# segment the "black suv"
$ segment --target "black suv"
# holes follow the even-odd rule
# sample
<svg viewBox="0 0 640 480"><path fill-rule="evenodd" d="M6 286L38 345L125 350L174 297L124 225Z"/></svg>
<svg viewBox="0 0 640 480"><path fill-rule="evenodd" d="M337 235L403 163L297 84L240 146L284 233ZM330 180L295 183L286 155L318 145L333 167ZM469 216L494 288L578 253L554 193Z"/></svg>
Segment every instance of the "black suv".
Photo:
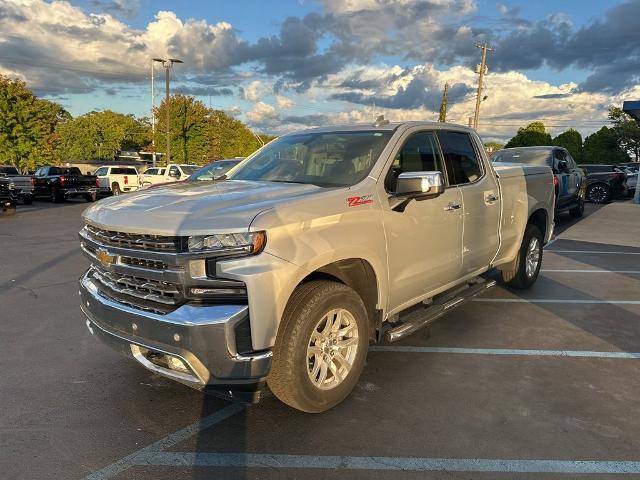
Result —
<svg viewBox="0 0 640 480"><path fill-rule="evenodd" d="M531 165L547 165L553 169L556 195L555 213L557 214L568 211L572 217L578 218L583 215L587 184L585 173L577 165L567 150L561 147L549 146L535 146L533 147L521 147L504 149L497 152L491 157L493 162L521 163Z"/></svg>
<svg viewBox="0 0 640 480"><path fill-rule="evenodd" d="M616 165L594 164L581 164L580 166L587 174L587 192L586 197L590 202L597 203L606 203L612 199L625 197L628 193L627 180L627 174L621 171Z"/></svg>

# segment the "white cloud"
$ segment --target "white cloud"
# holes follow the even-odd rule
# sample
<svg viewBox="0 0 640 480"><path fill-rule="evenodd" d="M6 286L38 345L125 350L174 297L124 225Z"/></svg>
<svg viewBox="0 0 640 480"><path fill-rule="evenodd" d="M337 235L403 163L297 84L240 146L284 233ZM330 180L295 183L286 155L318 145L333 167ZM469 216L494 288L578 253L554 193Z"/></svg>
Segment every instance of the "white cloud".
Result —
<svg viewBox="0 0 640 480"><path fill-rule="evenodd" d="M254 80L246 86L243 90L243 98L250 101L258 101L261 97L265 90L265 86L263 84L260 80Z"/></svg>
<svg viewBox="0 0 640 480"><path fill-rule="evenodd" d="M291 108L294 104L294 102L290 99L284 96L278 95L276 97L276 104L279 109L287 109Z"/></svg>
<svg viewBox="0 0 640 480"><path fill-rule="evenodd" d="M252 124L256 126L262 127L270 125L278 118L278 116L273 106L260 101L253 106L253 107L246 115L246 119Z"/></svg>

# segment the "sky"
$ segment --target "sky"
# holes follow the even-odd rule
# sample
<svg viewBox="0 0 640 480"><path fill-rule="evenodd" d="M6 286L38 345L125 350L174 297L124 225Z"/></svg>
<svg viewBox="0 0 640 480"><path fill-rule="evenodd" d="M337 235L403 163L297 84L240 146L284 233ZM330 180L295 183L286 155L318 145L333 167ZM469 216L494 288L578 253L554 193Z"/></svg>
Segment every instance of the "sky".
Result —
<svg viewBox="0 0 640 480"><path fill-rule="evenodd" d="M486 140L506 141L528 122L542 120L554 136L572 126L586 136L607 123L607 107L640 97L640 0L541 0L533 1L447 0L217 0L181 2L162 0L0 0L0 74L23 79L38 95L60 103L75 116L95 110L109 109L142 117L151 115L151 57L169 57L184 60L172 69L172 92L193 95L210 107L227 111L261 133L277 134L318 125L371 122L381 113L392 121L437 119L444 83L450 84L448 121L465 124L474 111L478 76L474 71L482 53L475 45L487 41L493 49L488 56L479 132ZM164 98L164 71L155 66L156 106Z"/></svg>

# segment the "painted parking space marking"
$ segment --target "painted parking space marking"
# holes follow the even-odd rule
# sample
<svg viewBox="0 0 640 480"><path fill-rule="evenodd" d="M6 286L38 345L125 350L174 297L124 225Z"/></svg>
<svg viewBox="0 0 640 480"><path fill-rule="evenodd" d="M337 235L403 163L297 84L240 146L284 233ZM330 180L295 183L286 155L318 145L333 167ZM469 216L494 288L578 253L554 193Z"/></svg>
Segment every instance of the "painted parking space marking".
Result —
<svg viewBox="0 0 640 480"><path fill-rule="evenodd" d="M583 250L556 250L550 249L545 252L554 253L558 253L581 254L594 254L617 255L640 255L640 252L635 252L613 251L597 251L589 250L591 251Z"/></svg>
<svg viewBox="0 0 640 480"><path fill-rule="evenodd" d="M369 351L374 352L420 353L442 353L463 354L486 355L540 356L561 357L594 358L635 359L640 359L640 352L621 352L564 350L513 349L477 348L428 347L412 346L377 345L369 346Z"/></svg>
<svg viewBox="0 0 640 480"><path fill-rule="evenodd" d="M138 466L181 466L249 468L296 469L313 469L391 471L447 471L480 472L534 473L603 474L627 474L640 473L640 461L549 460L543 459L494 459L402 457L367 456L331 456L246 453L194 453L172 452L153 452L139 458Z"/></svg>
<svg viewBox="0 0 640 480"><path fill-rule="evenodd" d="M218 411L197 421L190 425L167 436L87 476L85 480L102 480L111 478L133 466L139 465L142 458L155 452L159 452L175 445L197 434L201 431L223 421L245 409L245 406L241 404L231 404Z"/></svg>
<svg viewBox="0 0 640 480"><path fill-rule="evenodd" d="M586 299L582 300L568 299L533 299L511 298L473 298L472 302L497 303L529 303L536 304L534 303L545 304L601 304L640 305L640 300L604 300Z"/></svg>
<svg viewBox="0 0 640 480"><path fill-rule="evenodd" d="M584 273L621 274L640 274L640 270L616 270L594 269L541 269L540 272L545 273Z"/></svg>

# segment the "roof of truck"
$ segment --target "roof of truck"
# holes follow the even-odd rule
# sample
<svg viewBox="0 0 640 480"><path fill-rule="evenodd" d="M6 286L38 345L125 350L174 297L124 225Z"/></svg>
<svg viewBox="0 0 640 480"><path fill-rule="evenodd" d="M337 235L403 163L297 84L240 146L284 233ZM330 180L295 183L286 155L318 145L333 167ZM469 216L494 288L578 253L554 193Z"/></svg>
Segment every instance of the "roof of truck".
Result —
<svg viewBox="0 0 640 480"><path fill-rule="evenodd" d="M292 134L306 133L335 132L360 131L394 131L401 127L405 128L416 127L421 127L421 126L440 129L443 128L453 128L457 130L472 131L472 129L462 125L431 121L408 121L404 122L392 122L381 124L377 124L373 122L369 123L328 125L320 127L316 127L289 133Z"/></svg>

